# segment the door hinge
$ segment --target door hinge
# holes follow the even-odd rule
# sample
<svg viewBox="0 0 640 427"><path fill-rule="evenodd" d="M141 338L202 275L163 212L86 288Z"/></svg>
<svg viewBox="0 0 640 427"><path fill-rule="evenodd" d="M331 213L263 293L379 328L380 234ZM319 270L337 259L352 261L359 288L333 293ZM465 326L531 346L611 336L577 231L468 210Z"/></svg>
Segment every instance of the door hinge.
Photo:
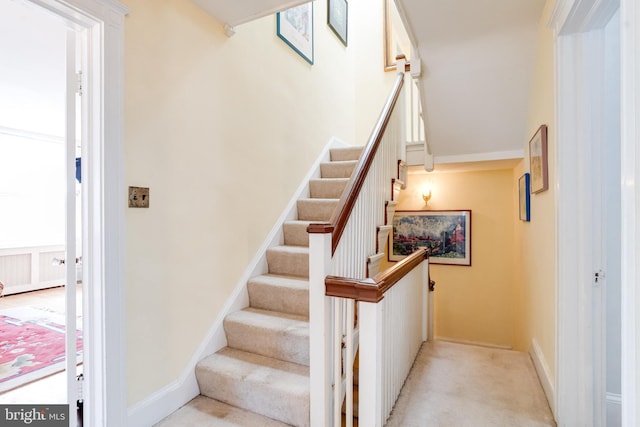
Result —
<svg viewBox="0 0 640 427"><path fill-rule="evenodd" d="M601 283L605 278L605 273L603 270L599 270L594 273L594 281L596 286L599 286Z"/></svg>
<svg viewBox="0 0 640 427"><path fill-rule="evenodd" d="M83 92L83 83L82 79L83 75L82 76L82 71L78 71L76 74L76 93L80 96L82 96Z"/></svg>
<svg viewBox="0 0 640 427"><path fill-rule="evenodd" d="M77 376L77 398L76 407L77 427L83 427L83 405L84 407L83 391L84 377L82 373Z"/></svg>

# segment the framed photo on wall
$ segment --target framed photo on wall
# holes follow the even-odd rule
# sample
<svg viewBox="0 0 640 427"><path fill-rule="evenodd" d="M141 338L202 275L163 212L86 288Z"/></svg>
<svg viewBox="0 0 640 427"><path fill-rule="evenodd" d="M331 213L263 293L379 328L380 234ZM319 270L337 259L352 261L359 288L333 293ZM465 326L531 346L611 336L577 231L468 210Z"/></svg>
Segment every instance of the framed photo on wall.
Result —
<svg viewBox="0 0 640 427"><path fill-rule="evenodd" d="M346 47L348 43L348 4L347 0L328 0L327 5L328 10L327 13L327 22L329 26Z"/></svg>
<svg viewBox="0 0 640 427"><path fill-rule="evenodd" d="M530 173L526 173L519 178L519 219L523 221L530 221Z"/></svg>
<svg viewBox="0 0 640 427"><path fill-rule="evenodd" d="M547 140L547 126L543 124L538 129L529 143L530 183L531 193L538 193L548 189L548 163Z"/></svg>
<svg viewBox="0 0 640 427"><path fill-rule="evenodd" d="M399 261L419 248L426 248L429 253L429 262L433 264L442 264L471 266L471 210L454 210L446 211L426 210L424 211L396 211L394 215L389 254L389 261Z"/></svg>
<svg viewBox="0 0 640 427"><path fill-rule="evenodd" d="M313 16L313 1L305 4L291 8L285 11L276 13L277 27L277 35L287 44L310 64L313 65L314 61L314 39Z"/></svg>

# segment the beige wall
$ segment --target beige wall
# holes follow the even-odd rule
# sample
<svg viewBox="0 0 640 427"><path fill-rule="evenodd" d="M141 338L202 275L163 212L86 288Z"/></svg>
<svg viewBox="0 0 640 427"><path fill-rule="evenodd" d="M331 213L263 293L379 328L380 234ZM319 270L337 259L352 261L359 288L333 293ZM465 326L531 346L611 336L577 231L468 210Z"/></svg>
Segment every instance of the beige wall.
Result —
<svg viewBox="0 0 640 427"><path fill-rule="evenodd" d="M357 77L354 82L356 93L356 135L357 145L364 145L370 136L373 127L382 109L396 76L396 72L383 72L384 67L383 46L383 18L384 4L383 0L349 1L349 16L355 18L356 14L367 19L350 21L350 28L354 28L354 34L350 38L350 49L353 42L353 49L358 52L355 70Z"/></svg>
<svg viewBox="0 0 640 427"><path fill-rule="evenodd" d="M218 23L188 0L123 0L130 12L126 19L125 62L125 133L126 185L150 187L150 209L128 209L126 213L126 293L128 402L132 405L178 378L205 336L241 276L323 147L332 135L361 146L354 136L363 132L356 123L356 106L368 105L357 115L363 123L372 122L380 107L369 107L369 98L379 101L389 89L383 86L382 48L354 56L356 45L371 41L362 33L380 26L382 9L368 13L365 2L350 2L349 48L345 48L326 25L326 1L315 1L315 65L309 65L276 36L275 15L236 28L236 35L227 39ZM367 78L378 85L354 84L356 70L366 70ZM357 100L366 92L367 102Z"/></svg>
<svg viewBox="0 0 640 427"><path fill-rule="evenodd" d="M556 269L555 190L554 186L556 173L555 161L556 145L554 67L554 43L553 32L545 26L553 10L555 0L548 0L539 24L534 80L531 90L530 110L527 132L522 138L527 141L532 137L541 124L547 124L548 130L549 190L531 196L531 221L527 223L518 223L516 227L516 241L521 242L517 259L521 262L522 279L516 282L520 285L517 290L517 306L520 313L516 347L528 351L534 339L539 346L549 370L552 385L555 377L555 320L556 308L555 293ZM523 173L529 171L528 154L528 142L522 145L527 155L521 166L514 171L514 180Z"/></svg>
<svg viewBox="0 0 640 427"><path fill-rule="evenodd" d="M453 172L410 173L406 189L401 192L397 210L471 210L471 252L472 266L430 265L431 278L436 281L435 304L435 334L437 338L507 347L513 347L514 315L513 309L515 276L513 256L515 246L513 229L517 216L514 201L512 168ZM426 208L421 196L421 189L428 180L432 186L432 198Z"/></svg>

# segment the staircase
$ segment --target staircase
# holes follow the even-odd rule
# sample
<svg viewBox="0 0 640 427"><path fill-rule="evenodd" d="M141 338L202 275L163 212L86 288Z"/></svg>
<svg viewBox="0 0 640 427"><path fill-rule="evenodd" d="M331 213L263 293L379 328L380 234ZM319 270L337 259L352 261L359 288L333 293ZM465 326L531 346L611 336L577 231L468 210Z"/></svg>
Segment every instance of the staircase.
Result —
<svg viewBox="0 0 640 427"><path fill-rule="evenodd" d="M332 215L355 167L362 150L358 148L339 148L330 150L330 161L320 165L320 178L309 181L309 197L297 200L297 219L283 223L283 245L268 249L266 255L268 273L248 280L249 307L229 314L223 322L228 346L200 361L195 368L201 395L156 425L160 427L192 426L243 425L280 426L284 425L309 426L309 303L308 288L309 256L307 227L310 223L328 222Z"/></svg>

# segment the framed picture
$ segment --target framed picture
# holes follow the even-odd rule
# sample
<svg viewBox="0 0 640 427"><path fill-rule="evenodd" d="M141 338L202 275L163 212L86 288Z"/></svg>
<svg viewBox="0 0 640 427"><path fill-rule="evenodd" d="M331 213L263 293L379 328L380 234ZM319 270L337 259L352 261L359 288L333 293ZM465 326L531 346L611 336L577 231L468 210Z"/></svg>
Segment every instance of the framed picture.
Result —
<svg viewBox="0 0 640 427"><path fill-rule="evenodd" d="M547 141L547 125L541 125L529 143L530 180L530 185L531 193L538 193L548 189L548 164Z"/></svg>
<svg viewBox="0 0 640 427"><path fill-rule="evenodd" d="M424 211L396 211L393 220L393 231L391 237L389 261L398 261L420 248L427 248L430 255L429 262L433 264L445 264L471 266L471 210L458 210L444 211L426 210Z"/></svg>
<svg viewBox="0 0 640 427"><path fill-rule="evenodd" d="M287 10L276 14L277 26L277 35L295 51L306 60L309 64L313 65L314 61L314 39L313 16L313 1Z"/></svg>
<svg viewBox="0 0 640 427"><path fill-rule="evenodd" d="M519 219L523 221L530 221L530 173L526 173L519 178Z"/></svg>
<svg viewBox="0 0 640 427"><path fill-rule="evenodd" d="M347 0L328 0L327 6L328 10L327 15L327 22L329 26L346 47L348 43L348 5Z"/></svg>

